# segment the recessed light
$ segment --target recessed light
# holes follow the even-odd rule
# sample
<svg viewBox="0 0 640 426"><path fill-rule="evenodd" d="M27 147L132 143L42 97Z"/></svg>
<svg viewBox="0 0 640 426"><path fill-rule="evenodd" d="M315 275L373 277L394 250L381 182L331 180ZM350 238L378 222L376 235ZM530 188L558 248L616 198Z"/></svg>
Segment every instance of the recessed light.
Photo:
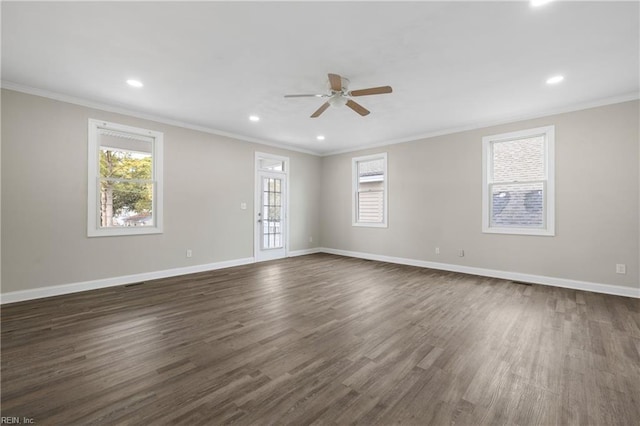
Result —
<svg viewBox="0 0 640 426"><path fill-rule="evenodd" d="M255 115L251 115L250 117L249 115L249 120L255 122L256 122L260 121L260 117Z"/></svg>
<svg viewBox="0 0 640 426"><path fill-rule="evenodd" d="M130 79L126 81L128 85L132 86L133 87L139 88L143 87L143 83L138 80L132 79Z"/></svg>
<svg viewBox="0 0 640 426"><path fill-rule="evenodd" d="M546 80L546 83L551 85L560 83L560 82L564 80L564 76L560 75L556 75L556 76L551 77Z"/></svg>
<svg viewBox="0 0 640 426"><path fill-rule="evenodd" d="M320 141L325 140L325 136L323 135L319 135L315 138Z"/></svg>
<svg viewBox="0 0 640 426"><path fill-rule="evenodd" d="M554 0L531 0L529 4L533 7L537 7L542 6Z"/></svg>

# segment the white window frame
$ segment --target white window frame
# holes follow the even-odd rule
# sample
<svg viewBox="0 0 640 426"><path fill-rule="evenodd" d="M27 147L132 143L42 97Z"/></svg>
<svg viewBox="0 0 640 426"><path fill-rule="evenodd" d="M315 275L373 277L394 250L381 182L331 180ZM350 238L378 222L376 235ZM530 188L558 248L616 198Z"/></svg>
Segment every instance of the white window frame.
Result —
<svg viewBox="0 0 640 426"><path fill-rule="evenodd" d="M88 202L87 233L88 237L119 236L132 235L159 234L163 232L163 132L154 131L95 119L89 119L88 124ZM105 129L153 138L152 149L152 179L154 183L153 204L152 208L154 225L141 227L100 227L99 191L98 186L100 177L99 154L99 129Z"/></svg>
<svg viewBox="0 0 640 426"><path fill-rule="evenodd" d="M482 233L549 236L555 236L555 125L483 137L482 160ZM491 192L490 187L494 183L490 175L493 168L492 161L492 151L493 143L500 142L506 142L534 137L545 136L544 151L544 165L547 178L544 180L545 196L543 203L544 214L543 212L544 224L542 228L500 227L491 226Z"/></svg>
<svg viewBox="0 0 640 426"><path fill-rule="evenodd" d="M361 227L388 228L388 167L387 152L381 153L356 157L352 158L352 226ZM367 161L378 160L383 159L383 172L384 176L383 187L383 221L378 223L364 222L358 222L358 191L359 187L358 168L358 163Z"/></svg>

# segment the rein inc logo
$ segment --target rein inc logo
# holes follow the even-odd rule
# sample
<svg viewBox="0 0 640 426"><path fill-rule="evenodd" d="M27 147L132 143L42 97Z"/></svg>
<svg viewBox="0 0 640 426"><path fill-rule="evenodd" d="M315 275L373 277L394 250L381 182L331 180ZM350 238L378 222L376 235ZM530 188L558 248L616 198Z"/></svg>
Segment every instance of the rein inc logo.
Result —
<svg viewBox="0 0 640 426"><path fill-rule="evenodd" d="M35 424L34 418L26 417L15 417L3 416L1 417L0 418L0 424Z"/></svg>

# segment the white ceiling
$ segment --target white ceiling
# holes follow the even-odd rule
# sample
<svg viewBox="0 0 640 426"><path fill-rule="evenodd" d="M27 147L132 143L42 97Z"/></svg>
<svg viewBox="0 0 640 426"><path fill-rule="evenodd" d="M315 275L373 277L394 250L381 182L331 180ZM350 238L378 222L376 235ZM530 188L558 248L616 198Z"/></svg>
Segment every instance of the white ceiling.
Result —
<svg viewBox="0 0 640 426"><path fill-rule="evenodd" d="M639 2L556 2L534 9L526 2L259 2L187 2L2 3L2 80L5 87L28 87L181 122L268 143L279 144L320 153L335 152L538 115L610 100L637 97L639 86ZM308 118L325 100L317 98L284 99L284 93L324 93L329 71L350 78L352 89L391 85L394 93L357 99L372 113L364 118L345 107L328 109L319 119ZM556 86L545 85L546 78L563 73L566 81ZM138 78L146 85L140 90L124 84L129 78ZM247 119L252 113L262 118L255 124ZM315 140L319 133L327 137L323 142Z"/></svg>

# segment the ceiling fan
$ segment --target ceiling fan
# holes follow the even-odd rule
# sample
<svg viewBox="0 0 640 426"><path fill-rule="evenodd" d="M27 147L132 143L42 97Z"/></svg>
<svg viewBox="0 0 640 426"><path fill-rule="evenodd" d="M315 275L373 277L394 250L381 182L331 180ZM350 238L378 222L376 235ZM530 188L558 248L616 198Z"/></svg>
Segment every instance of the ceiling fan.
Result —
<svg viewBox="0 0 640 426"><path fill-rule="evenodd" d="M345 105L353 110L362 116L368 115L371 112L350 98L355 97L391 93L393 89L389 86L385 86L356 90L351 91L348 89L349 83L349 79L340 76L340 75L328 73L330 94L303 94L285 95L285 98L312 97L329 98L322 106L311 115L311 118L317 118L330 106L338 107Z"/></svg>

